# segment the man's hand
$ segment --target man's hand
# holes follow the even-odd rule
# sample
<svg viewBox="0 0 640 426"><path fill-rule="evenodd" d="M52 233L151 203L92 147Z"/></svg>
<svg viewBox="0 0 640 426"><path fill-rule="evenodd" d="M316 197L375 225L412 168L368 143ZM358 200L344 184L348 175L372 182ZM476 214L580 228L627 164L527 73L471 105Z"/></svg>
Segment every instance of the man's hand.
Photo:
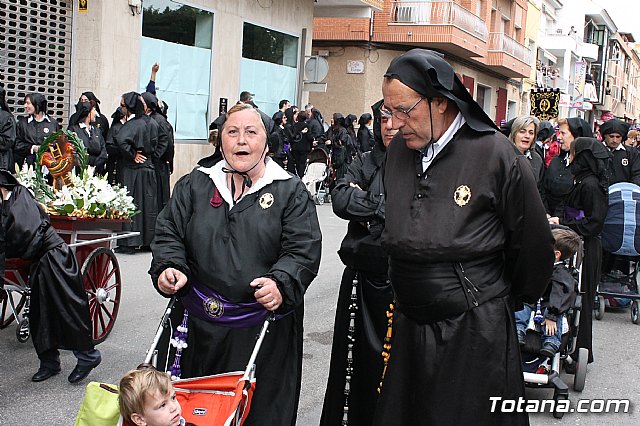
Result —
<svg viewBox="0 0 640 426"><path fill-rule="evenodd" d="M272 278L261 277L253 280L249 285L256 289L254 296L259 303L262 304L265 309L269 311L275 311L281 306L283 299L275 281Z"/></svg>
<svg viewBox="0 0 640 426"><path fill-rule="evenodd" d="M549 319L545 319L542 324L546 326L545 334L548 336L551 336L557 333L557 324L556 322Z"/></svg>
<svg viewBox="0 0 640 426"><path fill-rule="evenodd" d="M159 66L160 67L158 63L156 61L152 67L152 73L156 74L159 70Z"/></svg>
<svg viewBox="0 0 640 426"><path fill-rule="evenodd" d="M148 158L141 153L142 152L137 152L135 156L134 157L134 162L138 164L143 164L147 159Z"/></svg>
<svg viewBox="0 0 640 426"><path fill-rule="evenodd" d="M158 287L162 293L169 295L173 295L183 287L187 282L187 278L185 274L178 270L173 268L166 268L160 275L158 279Z"/></svg>

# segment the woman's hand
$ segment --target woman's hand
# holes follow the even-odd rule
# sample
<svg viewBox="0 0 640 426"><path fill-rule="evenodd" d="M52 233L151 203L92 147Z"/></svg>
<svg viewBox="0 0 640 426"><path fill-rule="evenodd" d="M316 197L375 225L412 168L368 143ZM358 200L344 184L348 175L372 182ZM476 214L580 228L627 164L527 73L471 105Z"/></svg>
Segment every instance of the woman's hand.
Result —
<svg viewBox="0 0 640 426"><path fill-rule="evenodd" d="M187 282L187 278L185 274L178 270L173 268L166 268L160 275L158 279L158 287L162 293L169 295L173 295L183 287Z"/></svg>
<svg viewBox="0 0 640 426"><path fill-rule="evenodd" d="M145 162L147 158L147 157L143 155L139 150L135 155L134 158L134 162L138 164L141 164Z"/></svg>
<svg viewBox="0 0 640 426"><path fill-rule="evenodd" d="M275 281L270 278L262 277L253 280L250 284L250 286L256 289L254 295L257 301L268 311L275 311L281 306L283 299Z"/></svg>

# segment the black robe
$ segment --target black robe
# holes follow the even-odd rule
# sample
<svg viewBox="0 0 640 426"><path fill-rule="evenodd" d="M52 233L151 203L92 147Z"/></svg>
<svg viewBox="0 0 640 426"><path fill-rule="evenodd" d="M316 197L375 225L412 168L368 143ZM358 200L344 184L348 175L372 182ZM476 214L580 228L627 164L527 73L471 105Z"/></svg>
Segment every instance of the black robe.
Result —
<svg viewBox="0 0 640 426"><path fill-rule="evenodd" d="M573 188L573 179L566 157L569 154L561 151L560 154L552 158L550 163L544 174L543 182L541 187L541 191L544 204L547 213L553 217L562 217L564 213L564 205L566 198Z"/></svg>
<svg viewBox="0 0 640 426"><path fill-rule="evenodd" d="M621 182L629 182L640 186L640 152L635 147L627 146L622 146L622 148L611 151L613 157L610 163L610 185Z"/></svg>
<svg viewBox="0 0 640 426"><path fill-rule="evenodd" d="M123 229L127 231L140 231L140 236L119 240L118 245L128 247L149 246L153 239L154 229L158 211L157 192L157 179L152 159L157 143L157 124L151 118L144 116L135 118L126 122L117 134L114 139L120 151L119 167L118 171L120 184L127 187L129 194L133 197L136 208L141 212L132 218L132 223L125 223ZM141 152L146 158L146 162L139 164L134 162L135 152Z"/></svg>
<svg viewBox="0 0 640 426"><path fill-rule="evenodd" d="M230 210L226 201L217 204L213 201L215 185L209 175L196 168L176 183L170 201L158 217L155 237L152 245L153 259L150 271L156 289L159 274L170 266L183 271L188 277L187 292L191 282L196 281L218 292L233 302L255 302L253 288L248 285L255 278L265 276L274 278L284 299L277 313L289 315L272 322L256 361L256 388L246 425L291 425L295 423L301 379L303 328L303 299L306 289L317 274L321 251L321 234L314 204L301 181L296 178L275 181L255 193L247 195ZM196 318L192 314L189 318L188 347L181 356L182 378L244 370L256 341L260 326L241 328L224 327ZM260 201L264 194L271 194L273 202L268 208Z"/></svg>
<svg viewBox="0 0 640 426"><path fill-rule="evenodd" d="M61 129L60 125L54 118L46 116L40 123L33 119L29 123L29 117L18 117L16 132L16 143L14 149L14 157L15 163L22 167L26 159L27 165L33 165L35 161L35 154L30 153L33 145L40 145L47 137Z"/></svg>
<svg viewBox="0 0 640 426"><path fill-rule="evenodd" d="M12 114L4 110L0 109L0 168L7 170L13 173L14 171L14 162L13 153L16 136L16 124Z"/></svg>
<svg viewBox="0 0 640 426"><path fill-rule="evenodd" d="M344 178L339 180L331 194L334 213L343 219L350 220L348 230L339 253L346 266L340 287L335 319L329 376L325 393L321 425L340 425L343 419L345 406L348 406L348 425L372 425L383 368L382 350L384 338L387 332L387 313L393 300L393 292L387 276L387 258L381 244L381 233L384 226L384 194L382 168L385 153L380 142L371 151L356 157L350 166ZM355 329L350 331L351 304L355 304ZM350 366L354 371L347 373L349 345L353 343ZM348 399L345 395L346 375L350 375ZM355 285L356 299L351 298ZM351 187L351 183L356 184L362 189ZM349 333L354 340L349 340Z"/></svg>
<svg viewBox="0 0 640 426"><path fill-rule="evenodd" d="M12 190L11 198L2 202L2 231L6 248L6 258L20 258L31 261L29 272L29 284L31 291L29 319L32 339L37 353L41 354L49 349L93 350L88 301L75 255L59 236L51 225L49 219L27 189L19 185ZM2 268L4 270L4 258L1 258Z"/></svg>
<svg viewBox="0 0 640 426"><path fill-rule="evenodd" d="M119 161L121 154L115 140L120 130L124 124L121 120L116 120L110 128L105 143L108 157L105 166L105 171L108 175L108 181L112 184L118 183L118 175Z"/></svg>
<svg viewBox="0 0 640 426"><path fill-rule="evenodd" d="M87 133L86 128L81 128L79 124L73 124L69 126L68 130L75 133L83 142L89 156L88 161L88 165L95 167L95 173L101 175L105 174L105 166L107 159L107 153L105 141L100 130L92 126L90 128L90 134Z"/></svg>
<svg viewBox="0 0 640 426"><path fill-rule="evenodd" d="M593 305L600 276L602 259L602 250L599 235L603 228L608 208L607 196L595 175L591 174L586 176L577 176L574 188L567 198L565 206L584 211L584 218L577 220L561 215L560 223L569 227L582 236L584 243L584 256L582 266L581 282L582 290L585 294L582 300L582 305L577 343L577 347L587 348L589 352L589 362L593 362L592 329Z"/></svg>
<svg viewBox="0 0 640 426"><path fill-rule="evenodd" d="M512 298L525 302L535 303L548 283L553 269L553 240L530 166L504 135L492 132L477 133L465 123L435 158L424 174L420 152L408 149L398 135L389 145L385 170L386 219L383 243L389 255L390 276L397 302L389 361L373 425L446 424L508 425L528 424L527 414L491 412L490 396L516 400L525 395L515 323Z"/></svg>
<svg viewBox="0 0 640 426"><path fill-rule="evenodd" d="M174 150L174 138L173 129L171 125L164 116L157 112L153 112L150 116L158 125L158 142L153 157L153 162L156 172L156 176L158 184L158 211L162 210L168 201L170 196L170 176L172 169Z"/></svg>

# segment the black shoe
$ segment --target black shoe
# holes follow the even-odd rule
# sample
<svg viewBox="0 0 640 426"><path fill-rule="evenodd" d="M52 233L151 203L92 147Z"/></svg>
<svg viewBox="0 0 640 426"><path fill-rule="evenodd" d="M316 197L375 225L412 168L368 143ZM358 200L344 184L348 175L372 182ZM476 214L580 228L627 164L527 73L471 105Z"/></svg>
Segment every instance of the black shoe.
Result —
<svg viewBox="0 0 640 426"><path fill-rule="evenodd" d="M520 346L524 346L526 342L526 332L525 332L521 330L517 330L517 332L518 342Z"/></svg>
<svg viewBox="0 0 640 426"><path fill-rule="evenodd" d="M540 350L540 354L547 357L552 358L553 358L558 350L553 344L549 343L544 343L542 348Z"/></svg>
<svg viewBox="0 0 640 426"><path fill-rule="evenodd" d="M34 382L40 382L46 380L51 377L60 373L61 369L60 368L56 369L52 369L45 367L40 367L38 371L33 375L31 380Z"/></svg>
<svg viewBox="0 0 640 426"><path fill-rule="evenodd" d="M76 383L82 380L88 376L92 369L96 368L101 362L101 358L93 364L86 366L77 365L73 370L68 377L68 381L71 383Z"/></svg>

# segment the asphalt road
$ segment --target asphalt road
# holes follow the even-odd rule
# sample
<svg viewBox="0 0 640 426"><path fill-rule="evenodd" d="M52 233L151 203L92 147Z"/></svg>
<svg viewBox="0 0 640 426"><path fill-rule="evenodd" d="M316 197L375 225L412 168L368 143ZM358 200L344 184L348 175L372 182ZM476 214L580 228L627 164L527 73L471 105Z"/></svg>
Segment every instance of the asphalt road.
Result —
<svg viewBox="0 0 640 426"><path fill-rule="evenodd" d="M30 341L22 345L16 341L14 325L0 331L0 365L2 377L0 381L0 426L49 425L72 425L89 380L116 384L121 375L143 361L167 301L154 292L146 272L151 258L150 254L118 255L123 278L123 292L120 311L113 331L106 341L99 346L104 361L82 384L72 385L67 382L67 376L75 364L75 359L69 351L62 354L63 373L41 383L32 383L29 378L38 369L38 361ZM632 400L631 414L587 414L569 413L560 421L547 414L531 415L532 425L600 425L605 423L617 425L640 425L640 407L635 406L640 400L640 373L638 351L640 347L640 328L630 322L628 310L621 313L607 313L603 320L594 322L595 363L589 366L586 388L581 394L572 392L570 398L573 408L579 399L600 399L623 398ZM332 214L330 205L326 204L317 208L323 232L323 258L319 275L306 294L305 339L302 390L299 409L298 424L302 426L316 426L319 422L330 356L334 310L342 267L336 253L346 229L346 223ZM551 390L530 389L526 392L529 399L551 398ZM571 386L571 376L563 376ZM491 366L487 364L487 374L491 374Z"/></svg>

